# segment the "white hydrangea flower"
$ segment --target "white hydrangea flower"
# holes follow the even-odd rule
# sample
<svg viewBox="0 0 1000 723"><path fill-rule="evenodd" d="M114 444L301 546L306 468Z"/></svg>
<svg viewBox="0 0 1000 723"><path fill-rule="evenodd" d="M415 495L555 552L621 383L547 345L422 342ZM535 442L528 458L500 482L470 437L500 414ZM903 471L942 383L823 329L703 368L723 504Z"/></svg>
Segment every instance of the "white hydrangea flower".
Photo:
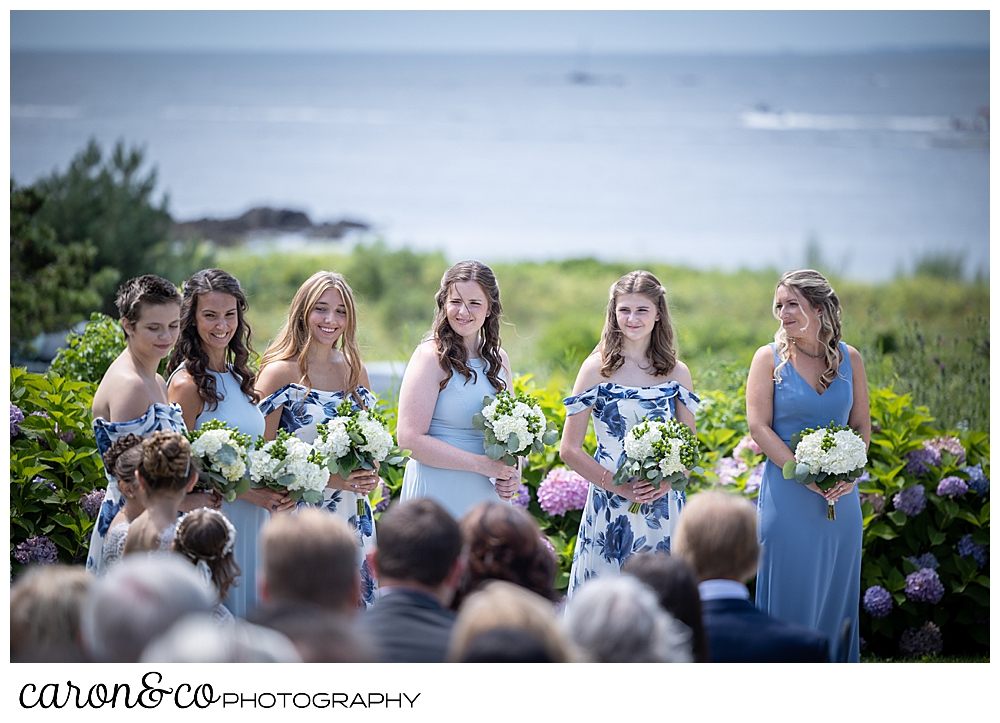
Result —
<svg viewBox="0 0 1000 723"><path fill-rule="evenodd" d="M490 404L483 407L482 411L483 417L489 420L493 420L496 415L496 411L498 400L494 399Z"/></svg>
<svg viewBox="0 0 1000 723"><path fill-rule="evenodd" d="M533 413L531 407L523 402L517 401L514 406L513 416L521 418L527 418Z"/></svg>
<svg viewBox="0 0 1000 723"><path fill-rule="evenodd" d="M203 457L211 455L215 453L225 444L232 444L230 430L218 429L213 429L205 432L200 435L191 446L191 451L194 456L199 457Z"/></svg>
<svg viewBox="0 0 1000 723"><path fill-rule="evenodd" d="M376 461L383 461L388 455L393 446L393 440L391 435L381 422L372 417L364 411L359 415L358 422L366 442L359 448L364 452L369 453Z"/></svg>
<svg viewBox="0 0 1000 723"><path fill-rule="evenodd" d="M670 439L665 444L669 445L670 450L660 461L658 466L662 475L668 476L684 470L684 466L680 458L681 442Z"/></svg>
<svg viewBox="0 0 1000 723"><path fill-rule="evenodd" d="M346 429L346 419L337 417L330 420L326 425L329 431L326 440L317 437L314 447L323 454L331 459L339 459L348 453L351 446L351 441Z"/></svg>

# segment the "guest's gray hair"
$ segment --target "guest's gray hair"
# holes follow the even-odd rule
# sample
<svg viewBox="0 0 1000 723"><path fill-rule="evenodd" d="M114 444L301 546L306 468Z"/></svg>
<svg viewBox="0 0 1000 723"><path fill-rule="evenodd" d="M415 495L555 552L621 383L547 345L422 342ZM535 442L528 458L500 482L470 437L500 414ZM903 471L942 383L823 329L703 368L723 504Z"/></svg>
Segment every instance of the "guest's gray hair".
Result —
<svg viewBox="0 0 1000 723"><path fill-rule="evenodd" d="M211 613L215 605L215 591L188 561L174 553L152 555L136 554L127 556L103 578L93 584L84 602L81 617L81 630L85 651L94 662L136 662L148 643L162 634L184 615L195 612Z"/></svg>
<svg viewBox="0 0 1000 723"><path fill-rule="evenodd" d="M293 663L302 661L293 643L284 635L276 631L239 620L223 623L217 622L210 614L196 613L181 618L169 630L146 647L140 658L141 663Z"/></svg>
<svg viewBox="0 0 1000 723"><path fill-rule="evenodd" d="M617 575L593 580L585 584L568 603L564 623L572 640L587 653L592 662L614 663L621 662L691 662L689 633L659 606L655 593L646 585L634 577Z"/></svg>

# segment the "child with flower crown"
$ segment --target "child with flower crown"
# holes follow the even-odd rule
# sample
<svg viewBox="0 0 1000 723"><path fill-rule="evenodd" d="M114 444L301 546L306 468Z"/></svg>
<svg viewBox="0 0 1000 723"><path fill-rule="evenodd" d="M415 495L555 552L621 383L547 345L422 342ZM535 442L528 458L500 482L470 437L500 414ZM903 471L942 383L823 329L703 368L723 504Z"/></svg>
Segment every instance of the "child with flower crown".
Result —
<svg viewBox="0 0 1000 723"><path fill-rule="evenodd" d="M236 537L236 529L224 514L209 508L201 508L184 515L178 523L172 549L189 559L203 575L207 581L212 583L218 592L218 598L213 617L218 623L232 623L235 619L233 615L222 603L231 587L236 584L241 572L233 554Z"/></svg>

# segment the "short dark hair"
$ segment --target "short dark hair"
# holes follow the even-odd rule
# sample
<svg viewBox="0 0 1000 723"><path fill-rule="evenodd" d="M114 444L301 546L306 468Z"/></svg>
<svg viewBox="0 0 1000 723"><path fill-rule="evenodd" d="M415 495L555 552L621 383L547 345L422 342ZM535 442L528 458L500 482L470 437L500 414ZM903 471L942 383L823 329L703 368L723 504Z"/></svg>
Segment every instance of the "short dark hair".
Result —
<svg viewBox="0 0 1000 723"><path fill-rule="evenodd" d="M400 580L412 580L428 586L437 586L443 582L461 553L463 543L461 531L457 522L441 505L428 498L417 498L391 506L379 519L376 558L379 575Z"/></svg>
<svg viewBox="0 0 1000 723"><path fill-rule="evenodd" d="M159 276L151 274L146 274L126 281L119 288L116 295L115 302L121 318L134 324L139 320L143 304L160 305L170 303L181 304L182 298L181 293L173 283Z"/></svg>

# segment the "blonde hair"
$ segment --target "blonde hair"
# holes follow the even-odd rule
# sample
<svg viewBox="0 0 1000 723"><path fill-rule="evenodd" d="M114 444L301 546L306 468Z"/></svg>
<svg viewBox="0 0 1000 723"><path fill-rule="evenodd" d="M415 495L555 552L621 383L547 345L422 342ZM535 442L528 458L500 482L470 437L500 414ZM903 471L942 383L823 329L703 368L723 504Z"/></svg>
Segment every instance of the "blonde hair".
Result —
<svg viewBox="0 0 1000 723"><path fill-rule="evenodd" d="M618 300L621 296L632 294L642 295L653 303L659 318L654 324L648 349L646 353L651 365L650 373L654 376L663 376L670 373L675 367L677 360L673 329L664 289L656 277L648 271L636 270L625 275L610 287L606 318L598 348L602 357L601 375L606 379L623 365L622 345L623 334L618 324L616 311Z"/></svg>
<svg viewBox="0 0 1000 723"><path fill-rule="evenodd" d="M699 581L714 579L728 579L746 582L757 569L760 548L757 536L757 515L751 503L741 497L721 492L702 492L693 496L685 506L674 533L671 548L672 554L690 565Z"/></svg>
<svg viewBox="0 0 1000 723"><path fill-rule="evenodd" d="M10 587L10 630L11 656L38 654L50 648L59 653L67 652L60 646L71 646L76 644L80 629L80 617L83 600L94 578L81 567L58 565L42 565L31 567Z"/></svg>
<svg viewBox="0 0 1000 723"><path fill-rule="evenodd" d="M292 300L286 321L275 340L271 343L261 359L260 372L271 362L295 359L301 375L298 381L311 389L312 385L309 378L307 355L313 339L308 324L308 317L320 298L327 290L334 289L340 293L346 310L347 325L335 345L343 354L348 366L347 390L358 403L364 406L356 391L362 377L362 363L356 338L357 312L353 292L341 274L329 271L318 271L301 285Z"/></svg>
<svg viewBox="0 0 1000 723"><path fill-rule="evenodd" d="M777 290L782 287L789 289L800 301L804 300L812 307L818 310L820 325L816 332L815 339L821 344L827 367L819 379L824 391L832 383L843 360L843 354L839 346L841 338L841 316L842 312L839 299L826 278L817 271L807 269L789 271L782 275L775 289L775 297L772 303L772 313L775 318L781 320L777 311ZM789 337L781 324L774 335L775 345L779 360L773 374L774 381L781 383L781 369L790 361Z"/></svg>

